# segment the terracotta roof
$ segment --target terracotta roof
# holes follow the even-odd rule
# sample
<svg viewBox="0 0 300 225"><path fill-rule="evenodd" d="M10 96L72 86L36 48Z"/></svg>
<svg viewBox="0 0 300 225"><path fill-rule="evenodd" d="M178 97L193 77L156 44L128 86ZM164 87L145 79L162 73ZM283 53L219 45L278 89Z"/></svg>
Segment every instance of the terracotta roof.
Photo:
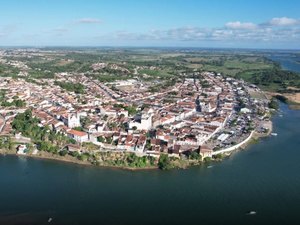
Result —
<svg viewBox="0 0 300 225"><path fill-rule="evenodd" d="M73 135L76 136L84 136L88 134L85 132L79 131L72 129L68 131L68 133Z"/></svg>

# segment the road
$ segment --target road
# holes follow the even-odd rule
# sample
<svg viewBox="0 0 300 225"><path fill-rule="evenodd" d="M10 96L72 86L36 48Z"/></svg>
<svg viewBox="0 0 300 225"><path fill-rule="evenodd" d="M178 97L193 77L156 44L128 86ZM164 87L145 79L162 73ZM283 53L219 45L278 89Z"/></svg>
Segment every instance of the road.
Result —
<svg viewBox="0 0 300 225"><path fill-rule="evenodd" d="M2 124L1 124L0 128L0 132L1 134L6 123L6 121L2 114L0 114L0 120Z"/></svg>

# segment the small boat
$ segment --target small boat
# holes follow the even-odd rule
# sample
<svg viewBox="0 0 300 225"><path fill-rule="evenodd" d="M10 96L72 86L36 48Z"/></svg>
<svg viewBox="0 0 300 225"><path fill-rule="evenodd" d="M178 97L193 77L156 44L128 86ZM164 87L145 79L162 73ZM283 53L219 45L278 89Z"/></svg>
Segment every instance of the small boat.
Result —
<svg viewBox="0 0 300 225"><path fill-rule="evenodd" d="M208 168L208 169L213 167L214 166L210 165L206 167Z"/></svg>
<svg viewBox="0 0 300 225"><path fill-rule="evenodd" d="M52 220L51 216L48 220L48 222L49 224Z"/></svg>
<svg viewBox="0 0 300 225"><path fill-rule="evenodd" d="M255 211L250 211L246 214L249 215L254 215L258 213Z"/></svg>
<svg viewBox="0 0 300 225"><path fill-rule="evenodd" d="M272 136L277 136L279 134L275 133L271 133Z"/></svg>

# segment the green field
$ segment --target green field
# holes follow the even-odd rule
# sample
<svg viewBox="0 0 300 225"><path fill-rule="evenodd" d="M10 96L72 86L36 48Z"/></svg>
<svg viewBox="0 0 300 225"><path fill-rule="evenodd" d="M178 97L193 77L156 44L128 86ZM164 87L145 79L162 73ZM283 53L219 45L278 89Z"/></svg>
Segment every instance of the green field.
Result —
<svg viewBox="0 0 300 225"><path fill-rule="evenodd" d="M197 71L210 71L245 80L251 83L257 84L265 90L280 91L287 90L286 86L300 88L299 74L284 71L275 63L267 59L264 52L259 52L243 50L206 50L194 49L190 50L170 49L127 48L46 48L41 50L42 54L37 54L30 57L18 56L20 55L5 57L5 59L25 62L30 67L28 79L50 78L54 78L55 73L63 72L78 73L82 73L95 78L103 82L111 82L117 80L122 80L136 78L149 82L155 83L161 81L162 88L171 79L177 79L177 81L184 79L183 73L192 78L192 72ZM0 66L0 72L1 76L11 76L18 77L19 69L2 63ZM92 65L95 63L107 63L106 67L93 72ZM152 90L158 90L154 86Z"/></svg>

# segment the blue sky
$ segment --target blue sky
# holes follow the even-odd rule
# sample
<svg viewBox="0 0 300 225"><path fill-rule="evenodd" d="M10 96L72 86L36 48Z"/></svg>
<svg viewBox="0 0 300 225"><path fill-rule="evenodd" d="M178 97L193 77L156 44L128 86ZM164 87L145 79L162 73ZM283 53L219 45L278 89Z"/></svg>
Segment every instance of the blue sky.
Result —
<svg viewBox="0 0 300 225"><path fill-rule="evenodd" d="M35 46L164 46L197 47L231 47L258 48L281 48L300 49L300 0L294 0L217 0L104 0L5 0L0 0L1 13L0 18L0 46L18 46L22 45Z"/></svg>

